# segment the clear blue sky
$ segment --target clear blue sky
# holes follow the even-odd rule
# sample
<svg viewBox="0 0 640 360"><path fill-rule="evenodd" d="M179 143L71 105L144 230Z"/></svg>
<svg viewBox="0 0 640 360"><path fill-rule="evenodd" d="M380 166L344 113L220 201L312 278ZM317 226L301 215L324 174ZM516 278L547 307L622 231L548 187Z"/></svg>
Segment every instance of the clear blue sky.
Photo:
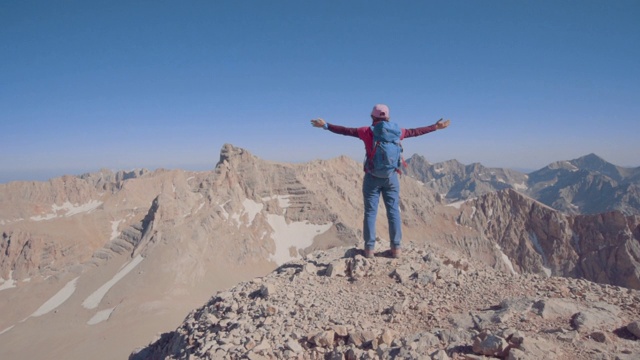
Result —
<svg viewBox="0 0 640 360"><path fill-rule="evenodd" d="M213 169L224 142L243 147L265 160L292 162L326 159L344 154L360 160L364 154L361 141L310 127L309 120L318 116L336 124L355 127L369 124L369 112L375 103L389 104L392 119L406 128L428 125L443 117L453 120L449 129L403 142L407 157L417 152L432 162L456 159L466 164L480 162L486 166L537 169L557 160L570 160L593 152L618 166L640 166L640 10L640 1L243 1L1 1L0 14L0 181L35 179L107 169L163 168Z"/></svg>

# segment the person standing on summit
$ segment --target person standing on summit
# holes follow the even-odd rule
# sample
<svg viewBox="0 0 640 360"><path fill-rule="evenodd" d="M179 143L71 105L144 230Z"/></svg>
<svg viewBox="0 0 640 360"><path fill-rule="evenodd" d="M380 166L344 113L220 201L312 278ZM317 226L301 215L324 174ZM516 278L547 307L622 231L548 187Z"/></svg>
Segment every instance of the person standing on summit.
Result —
<svg viewBox="0 0 640 360"><path fill-rule="evenodd" d="M363 223L364 251L364 256L371 259L374 255L376 232L375 226L379 199L381 193L386 208L389 228L390 246L390 257L399 258L401 254L401 240L402 236L399 206L399 196L400 188L398 176L401 172L401 167L404 163L400 141L405 138L420 136L438 130L448 128L450 120L442 121L442 118L433 125L411 129L399 128L397 124L390 121L389 108L383 104L376 104L371 113L372 125L356 128L350 128L328 123L321 118L311 120L311 124L315 127L325 129L337 134L356 137L364 142L366 155L364 165L365 172L362 191L364 200L364 219Z"/></svg>

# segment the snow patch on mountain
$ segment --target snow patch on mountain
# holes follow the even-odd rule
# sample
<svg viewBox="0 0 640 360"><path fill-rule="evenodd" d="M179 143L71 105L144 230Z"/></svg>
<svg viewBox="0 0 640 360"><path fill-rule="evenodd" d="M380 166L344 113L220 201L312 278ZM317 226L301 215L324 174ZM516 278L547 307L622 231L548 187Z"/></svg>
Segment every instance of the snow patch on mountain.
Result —
<svg viewBox="0 0 640 360"><path fill-rule="evenodd" d="M11 271L8 280L4 280L1 276L0 279L0 291L16 287L16 281L12 278L13 272L14 271Z"/></svg>
<svg viewBox="0 0 640 360"><path fill-rule="evenodd" d="M47 214L29 217L31 221L42 221L49 220L60 217L70 217L79 214L84 213L88 213L98 208L103 202L96 200L91 200L84 204L73 204L67 201L60 206L53 204L51 208L52 212Z"/></svg>
<svg viewBox="0 0 640 360"><path fill-rule="evenodd" d="M7 225L16 222L22 221L25 219L23 218L18 218L14 219L0 219L0 225Z"/></svg>
<svg viewBox="0 0 640 360"><path fill-rule="evenodd" d="M457 209L460 209L461 205L467 201L465 200L461 200L459 201L450 203L445 206L452 207L453 207Z"/></svg>
<svg viewBox="0 0 640 360"><path fill-rule="evenodd" d="M329 223L320 225L310 224L308 221L287 223L285 216L273 214L267 214L267 220L270 226L273 230L272 237L275 243L276 247L275 253L270 256L270 260L275 262L280 265L297 258L298 250L310 246L313 242L314 237L323 233L330 229L333 224ZM290 205L289 195L274 195L274 196L262 198L263 201L267 201L277 199L280 206L285 212Z"/></svg>
<svg viewBox="0 0 640 360"><path fill-rule="evenodd" d="M562 161L562 165L564 165L566 169L572 172L575 172L580 170L579 168L570 162L568 161Z"/></svg>
<svg viewBox="0 0 640 360"><path fill-rule="evenodd" d="M119 281L138 265L144 259L141 255L137 255L136 257L127 264L110 280L101 286L100 288L90 295L83 301L82 306L88 309L95 309L99 305L103 298L110 289Z"/></svg>
<svg viewBox="0 0 640 360"><path fill-rule="evenodd" d="M262 201L269 201L277 198L279 207L280 207L286 210L290 205L290 195L272 195L274 196L266 197L262 198Z"/></svg>
<svg viewBox="0 0 640 360"><path fill-rule="evenodd" d="M522 182L523 183L519 183L513 184L514 189L520 191L524 191L528 189L528 185L527 187L526 183Z"/></svg>
<svg viewBox="0 0 640 360"><path fill-rule="evenodd" d="M76 278L68 282L61 290L48 300L30 316L33 317L37 317L48 313L54 310L61 305L72 296L76 289L77 280L80 278L76 276Z"/></svg>
<svg viewBox="0 0 640 360"><path fill-rule="evenodd" d="M112 231L111 234L110 241L112 241L117 238L120 234L120 233L118 230L119 225L123 220L122 218L121 220L115 221L111 221L111 227Z"/></svg>
<svg viewBox="0 0 640 360"><path fill-rule="evenodd" d="M12 326L10 326L7 328L1 331L0 330L0 335L1 335L11 330L14 326L13 324Z"/></svg>
<svg viewBox="0 0 640 360"><path fill-rule="evenodd" d="M249 199L245 199L243 202L244 210L244 214L245 212L248 216L249 220L249 224L247 225L251 225L257 214L261 212L264 206L262 203L258 203L254 201Z"/></svg>
<svg viewBox="0 0 640 360"><path fill-rule="evenodd" d="M270 256L270 259L280 265L297 258L296 254L298 249L303 249L313 244L314 237L323 233L330 229L333 224L329 223L321 225L317 225L311 224L307 221L303 222L295 222L287 223L284 217L280 215L268 214L268 223L274 230L272 237L276 245L276 249L274 254Z"/></svg>
<svg viewBox="0 0 640 360"><path fill-rule="evenodd" d="M196 214L204 207L205 203L204 201L202 202L201 202L199 206L193 213L194 214ZM202 196L201 197L202 199Z"/></svg>
<svg viewBox="0 0 640 360"><path fill-rule="evenodd" d="M535 233L529 233L529 238L535 250L541 255L542 259L542 264L547 264L548 262L547 257ZM543 265L543 270L546 274L547 276L551 276L552 272L551 269Z"/></svg>
<svg viewBox="0 0 640 360"><path fill-rule="evenodd" d="M461 200L454 202L450 203L445 206L449 207L453 207L457 209L460 209L462 205L463 204L474 200L477 198L470 198L468 199ZM471 216L472 219L476 211L475 206L473 209L473 213Z"/></svg>
<svg viewBox="0 0 640 360"><path fill-rule="evenodd" d="M108 320L112 313L115 309L115 307L113 308L107 309L99 311L86 323L89 325L94 325L104 321Z"/></svg>
<svg viewBox="0 0 640 360"><path fill-rule="evenodd" d="M503 261L511 273L512 274L517 274L517 272L515 271L512 263L508 256L504 253L499 245L500 244L494 243L495 248L499 251L502 261Z"/></svg>
<svg viewBox="0 0 640 360"><path fill-rule="evenodd" d="M264 205L249 199L245 199L243 202L243 210L239 213L235 213L231 215L231 218L236 221L238 228L242 225L241 217L245 214L247 214L249 219L247 224L244 225L250 226L255 218L256 215L262 211Z"/></svg>
<svg viewBox="0 0 640 360"><path fill-rule="evenodd" d="M230 215L226 209L224 207L226 204L230 202L230 200L229 200L222 204L217 205L220 207L222 216L227 220L229 219Z"/></svg>

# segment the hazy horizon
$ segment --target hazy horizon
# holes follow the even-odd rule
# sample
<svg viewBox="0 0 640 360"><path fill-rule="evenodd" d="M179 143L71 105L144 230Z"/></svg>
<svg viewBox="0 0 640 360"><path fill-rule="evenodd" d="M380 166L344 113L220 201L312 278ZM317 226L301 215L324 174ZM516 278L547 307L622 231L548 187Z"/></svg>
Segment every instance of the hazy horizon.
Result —
<svg viewBox="0 0 640 360"><path fill-rule="evenodd" d="M214 170L218 160L210 164L189 164L181 165L179 164L131 168L116 168L102 167L98 166L89 168L67 169L46 169L27 172L4 173L0 174L0 184L16 181L47 181L51 179L67 175L78 176L88 173L93 173L98 172L103 169L107 169L114 172L144 169L151 171L162 169L173 170L198 171L210 171ZM530 168L514 166L495 166L476 161L487 168L501 168L513 170L527 174L539 170L545 166L557 161L569 161L575 159L557 159L539 168ZM448 159L440 161L432 161L427 157L422 154L417 154L425 157L429 162L434 164L452 160L460 161L457 159ZM303 163L313 161L319 159L313 159L301 161L291 161L288 163ZM629 168L633 168L640 167L640 165L634 166L628 166L611 163L614 165ZM266 161L280 161L278 160L262 158L257 154L252 154ZM350 157L356 161L362 160L355 157ZM406 159L410 158L413 154L405 157ZM462 163L465 165L470 165L473 163ZM585 154L579 157L590 155Z"/></svg>
<svg viewBox="0 0 640 360"><path fill-rule="evenodd" d="M170 3L113 1L108 3L31 1L0 3L0 45L8 55L0 59L0 182L58 176L67 173L93 172L101 168L120 170L139 168L214 168L224 142L244 148L261 158L269 161L302 162L345 155L361 161L363 154L362 142L310 127L309 119L321 117L331 123L352 127L368 125L371 108L377 103L389 104L392 119L406 129L429 125L441 118L451 118L449 129L403 141L407 157L417 152L433 163L455 159L465 164L480 163L488 167L538 169L558 160L571 160L594 152L614 165L639 167L640 151L636 135L640 130L640 46L640 1L563 1L510 2L493 0L440 2L332 1L314 3L284 0L279 2L210 2Z"/></svg>

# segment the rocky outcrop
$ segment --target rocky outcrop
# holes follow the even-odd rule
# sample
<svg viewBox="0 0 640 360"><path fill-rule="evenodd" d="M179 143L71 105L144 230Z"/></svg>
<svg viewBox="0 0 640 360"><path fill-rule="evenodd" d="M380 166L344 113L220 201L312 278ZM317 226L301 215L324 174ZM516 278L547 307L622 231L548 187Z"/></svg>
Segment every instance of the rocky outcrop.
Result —
<svg viewBox="0 0 640 360"><path fill-rule="evenodd" d="M592 281L640 289L640 216L624 216L620 211L596 215L570 216L550 208L513 190L505 190L466 202L461 208L461 213L457 220L460 225L472 227L483 232L488 241L496 245L505 260L515 272L528 272L559 276L582 277Z"/></svg>
<svg viewBox="0 0 640 360"><path fill-rule="evenodd" d="M120 171L114 172L107 169L101 169L100 171L93 173L86 173L79 176L80 179L84 180L93 185L97 190L114 192L121 189L124 182L126 180L143 177L151 172L146 169L139 169L128 171Z"/></svg>
<svg viewBox="0 0 640 360"><path fill-rule="evenodd" d="M62 246L51 237L46 235L40 236L32 236L31 234L18 230L15 231L3 232L0 239L0 278L7 279L22 279L29 278L36 275L51 275L61 270L67 265L73 264L73 259L67 256L71 250Z"/></svg>
<svg viewBox="0 0 640 360"><path fill-rule="evenodd" d="M203 306L193 311L175 331L165 334L148 346L133 352L129 359L344 359L480 359L484 356L508 359L579 359L608 358L631 359L640 357L640 341L634 334L640 314L640 292L574 279L508 274L488 268L483 264L462 258L449 258L431 247L420 249L408 248L401 260L386 258L382 252L373 259L363 258L356 249L337 248L324 252L314 252L305 259L285 264L270 274L217 293Z"/></svg>
<svg viewBox="0 0 640 360"><path fill-rule="evenodd" d="M598 282L618 285L636 289L640 289L640 216L625 216L619 212L615 211L602 214L577 216L572 220L572 244L579 255L575 275Z"/></svg>

